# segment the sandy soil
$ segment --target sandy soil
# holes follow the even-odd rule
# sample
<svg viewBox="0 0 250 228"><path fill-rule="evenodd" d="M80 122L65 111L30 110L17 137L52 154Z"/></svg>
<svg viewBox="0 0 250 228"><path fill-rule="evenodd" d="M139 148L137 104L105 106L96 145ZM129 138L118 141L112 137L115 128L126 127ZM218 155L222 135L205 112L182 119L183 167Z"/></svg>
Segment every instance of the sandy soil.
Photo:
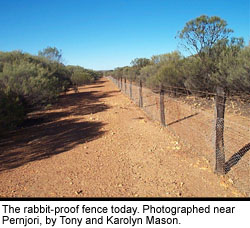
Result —
<svg viewBox="0 0 250 228"><path fill-rule="evenodd" d="M72 91L60 98L58 104L53 106L50 110L33 113L23 129L10 133L0 140L0 197L7 197L190 197L247 196L235 187L233 181L227 176L223 177L213 174L213 168L205 158L193 156L177 139L167 128L162 128L159 124L148 119L143 111L141 110L115 87L111 82L103 78L95 84L81 87L76 95Z"/></svg>

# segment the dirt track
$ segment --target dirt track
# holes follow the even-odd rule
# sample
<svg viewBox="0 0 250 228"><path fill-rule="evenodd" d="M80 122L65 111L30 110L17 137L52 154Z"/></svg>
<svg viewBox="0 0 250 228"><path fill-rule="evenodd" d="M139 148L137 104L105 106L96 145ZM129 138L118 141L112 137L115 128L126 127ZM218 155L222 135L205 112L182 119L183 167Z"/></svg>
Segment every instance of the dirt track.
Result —
<svg viewBox="0 0 250 228"><path fill-rule="evenodd" d="M78 94L70 92L60 98L58 103L51 110L33 113L25 128L9 134L6 138L0 141L0 196L6 197L145 197L200 196L204 197L213 196L245 196L239 192L228 177L219 177L213 173L213 169L204 158L191 156L187 151L166 128L162 128L158 123L148 120L145 114L137 107L110 82L106 79L102 79L94 85L81 87Z"/></svg>

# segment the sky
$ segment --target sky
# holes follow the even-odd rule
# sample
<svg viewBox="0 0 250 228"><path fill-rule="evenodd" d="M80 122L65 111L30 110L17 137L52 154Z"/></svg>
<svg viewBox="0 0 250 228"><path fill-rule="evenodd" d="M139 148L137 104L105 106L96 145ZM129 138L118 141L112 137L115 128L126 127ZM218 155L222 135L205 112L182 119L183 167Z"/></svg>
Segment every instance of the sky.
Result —
<svg viewBox="0 0 250 228"><path fill-rule="evenodd" d="M179 40L175 38L178 31L182 30L186 22L204 14L210 16L218 16L227 21L228 27L234 30L234 37L243 37L247 45L250 39L250 5L249 0L142 0L0 0L0 51L7 51L20 50L36 55L38 51L50 46L62 50L64 63L68 65L79 65L89 69L100 70L107 70L128 65L135 58L149 58L153 55L156 55L178 50L184 53L179 44Z"/></svg>

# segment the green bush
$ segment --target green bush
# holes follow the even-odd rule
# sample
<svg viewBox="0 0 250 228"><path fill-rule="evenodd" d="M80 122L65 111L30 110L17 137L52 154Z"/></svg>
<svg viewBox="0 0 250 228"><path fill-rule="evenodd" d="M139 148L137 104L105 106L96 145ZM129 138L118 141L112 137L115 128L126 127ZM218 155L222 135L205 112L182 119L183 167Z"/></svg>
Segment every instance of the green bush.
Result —
<svg viewBox="0 0 250 228"><path fill-rule="evenodd" d="M101 72L98 72L78 66L65 66L61 61L62 56L61 52L55 48L48 47L42 51L40 51L38 56L31 55L20 51L4 52L0 52L0 129L13 128L21 124L25 117L26 113L36 107L42 106L46 107L50 104L54 102L61 92L66 92L71 86L76 87L80 85L90 83L102 76Z"/></svg>
<svg viewBox="0 0 250 228"><path fill-rule="evenodd" d="M74 71L71 77L71 80L74 85L78 86L94 82L95 79L90 74L86 72L75 71L75 73Z"/></svg>
<svg viewBox="0 0 250 228"><path fill-rule="evenodd" d="M27 103L31 106L40 104L44 104L52 101L66 88L70 85L70 80L66 78L67 72L64 72L61 65L53 63L49 64L42 58L38 62L39 58L34 59L30 56L26 54L21 57L18 52L17 58L13 61L10 60L3 62L2 72L0 72L0 80L2 85L2 89L4 93L12 92L20 96L24 97Z"/></svg>
<svg viewBox="0 0 250 228"><path fill-rule="evenodd" d="M72 66L71 65L67 66L67 68L70 73L70 79L73 86L76 92L78 90L77 87L82 85L92 83L96 80L102 76L102 74L100 73L98 73L92 70L86 69L80 66Z"/></svg>
<svg viewBox="0 0 250 228"><path fill-rule="evenodd" d="M26 105L23 99L17 95L11 92L7 93L9 94L0 93L0 136L6 128L7 129L13 129L15 128L22 123L26 115L26 108L25 110Z"/></svg>
<svg viewBox="0 0 250 228"><path fill-rule="evenodd" d="M29 54L18 51L11 52L0 52L0 121L1 129L12 128L21 124L24 119L26 114L30 108L37 106L45 105L54 101L59 94L63 91L66 91L71 84L70 77L70 73L63 64L49 60L43 57L33 56Z"/></svg>

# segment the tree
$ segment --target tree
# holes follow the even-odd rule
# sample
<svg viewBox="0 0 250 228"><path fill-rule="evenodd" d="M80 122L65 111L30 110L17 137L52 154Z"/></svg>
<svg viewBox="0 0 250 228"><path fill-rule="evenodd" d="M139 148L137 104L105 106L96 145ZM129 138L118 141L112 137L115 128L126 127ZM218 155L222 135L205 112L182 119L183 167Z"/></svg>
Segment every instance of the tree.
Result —
<svg viewBox="0 0 250 228"><path fill-rule="evenodd" d="M43 49L43 50L38 52L38 56L41 56L46 58L52 61L54 61L60 63L62 62L62 50L58 50L56 47L52 47L48 46L47 48Z"/></svg>
<svg viewBox="0 0 250 228"><path fill-rule="evenodd" d="M236 76L231 74L234 70L235 69L239 69L240 65L239 55L240 55L241 50L243 47L243 39L239 38L231 38L230 40L228 39L224 39L217 42L211 49L209 58L207 58L207 63L208 61L209 65L214 67L214 68L211 74L210 79L212 83L218 86L220 86L227 90L229 92L233 85L231 80L233 75L233 79ZM231 79L230 78L231 75Z"/></svg>
<svg viewBox="0 0 250 228"><path fill-rule="evenodd" d="M150 60L146 58L137 58L131 61L131 65L139 69L143 68L141 67L145 67L145 66L150 64Z"/></svg>
<svg viewBox="0 0 250 228"><path fill-rule="evenodd" d="M229 71L231 65L237 68L237 61L235 61L243 46L243 38L235 38L229 37L233 31L232 29L227 29L227 22L216 16L210 17L203 15L199 17L186 23L185 27L183 29L179 34L179 38L183 41L185 47L193 51L193 56L199 59L198 61L200 66L199 69L199 79L202 83L205 91L214 90L216 86L220 86L229 91L230 87L228 82L228 78L230 74ZM187 79L189 81L193 80Z"/></svg>
<svg viewBox="0 0 250 228"><path fill-rule="evenodd" d="M138 73L136 68L134 67L129 67L128 72L128 78L130 82L135 81L137 79Z"/></svg>
<svg viewBox="0 0 250 228"><path fill-rule="evenodd" d="M142 83L143 79L141 75L140 74L140 70L144 67L151 64L150 60L146 58L137 58L131 61L131 63L132 67L130 71L131 71L131 77L132 75L131 79L134 75L134 80L136 80L136 78L139 82L140 90L140 95L141 93L142 87ZM131 84L130 86L132 86Z"/></svg>
<svg viewBox="0 0 250 228"><path fill-rule="evenodd" d="M213 89L214 85L208 80L207 79L206 71L205 67L202 63L201 59L196 56L189 56L183 60L182 67L181 71L182 71L184 85L187 90L197 96L204 96L204 93L201 94L201 93L197 91L213 91Z"/></svg>
<svg viewBox="0 0 250 228"><path fill-rule="evenodd" d="M164 53L166 54L154 55L151 57L151 62L154 64L161 65L168 61L169 59L169 53ZM176 52L178 52L177 50Z"/></svg>
<svg viewBox="0 0 250 228"><path fill-rule="evenodd" d="M184 47L190 51L191 51L191 54L198 54L202 58L204 53L208 53L215 44L220 40L228 39L233 30L227 28L227 22L216 16L209 17L205 15L201 16L188 22L187 22L185 26L179 34L179 38L184 41Z"/></svg>
<svg viewBox="0 0 250 228"><path fill-rule="evenodd" d="M157 72L160 66L159 64L151 64L146 66L142 68L141 67L140 73L140 77L144 83L145 81L147 85L148 83L150 78L154 77L154 76Z"/></svg>
<svg viewBox="0 0 250 228"><path fill-rule="evenodd" d="M127 66L123 67L123 73L122 71L123 77L123 78L127 79L129 76L129 68L130 67Z"/></svg>
<svg viewBox="0 0 250 228"><path fill-rule="evenodd" d="M185 27L183 29L179 34L179 38L184 41L184 46L195 53L201 61L204 70L203 83L207 86L211 81L216 89L216 102L215 106L216 114L215 135L216 133L215 146L215 155L216 159L215 172L222 174L225 174L225 163L224 140L223 136L224 130L224 119L226 96L225 90L228 89L227 81L228 75L229 77L228 67L233 58L238 55L242 43L240 39L236 39L234 38L229 41L229 37L233 30L227 28L227 22L218 17L214 16L210 17L203 15L186 23Z"/></svg>
<svg viewBox="0 0 250 228"><path fill-rule="evenodd" d="M228 68L229 74L227 80L230 85L231 90L241 92L243 92L249 95L250 93L250 45L249 45L241 49L241 50L237 57L234 61L233 63L229 62L229 70ZM234 65L237 64L237 66Z"/></svg>
<svg viewBox="0 0 250 228"><path fill-rule="evenodd" d="M181 71L180 70L182 65L182 61L183 57L181 55L178 51L173 51L175 52L169 53L164 55L165 57L164 63L160 64L160 62L158 63L159 67L157 69L156 67L157 71L154 75L150 80L151 86L158 88L164 89L165 86L165 88L174 86L179 87L183 87L183 83ZM149 68L148 68L148 70L153 70Z"/></svg>

